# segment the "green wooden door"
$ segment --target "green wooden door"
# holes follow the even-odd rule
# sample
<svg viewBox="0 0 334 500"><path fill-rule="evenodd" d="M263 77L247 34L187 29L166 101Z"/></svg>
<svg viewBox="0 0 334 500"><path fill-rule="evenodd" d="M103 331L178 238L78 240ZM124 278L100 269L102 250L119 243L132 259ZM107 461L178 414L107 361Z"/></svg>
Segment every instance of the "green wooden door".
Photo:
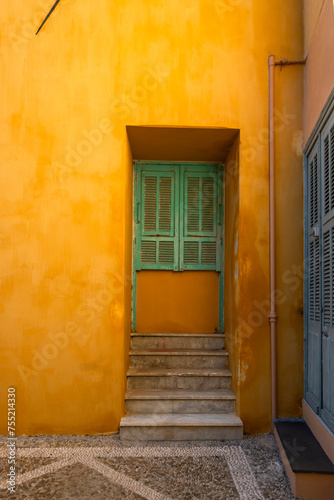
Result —
<svg viewBox="0 0 334 500"><path fill-rule="evenodd" d="M305 293L306 328L305 337L306 342L305 371L306 375L305 386L305 399L316 413L323 419L330 428L334 431L334 112L328 121L321 129L305 161L306 172L305 237L306 260L307 265L305 275L306 288Z"/></svg>
<svg viewBox="0 0 334 500"><path fill-rule="evenodd" d="M320 147L322 180L321 184L323 193L322 214L322 259L323 263L322 270L322 295L323 309L321 345L322 365L322 401L320 415L329 427L334 431L334 115L324 128L320 139L321 149Z"/></svg>
<svg viewBox="0 0 334 500"><path fill-rule="evenodd" d="M136 273L142 270L170 270L178 272L189 270L213 270L221 272L221 296L223 288L223 184L223 170L218 164L135 162L134 181L134 224L133 309L133 317L132 326L135 330L136 318ZM222 328L223 311L220 307L220 328Z"/></svg>

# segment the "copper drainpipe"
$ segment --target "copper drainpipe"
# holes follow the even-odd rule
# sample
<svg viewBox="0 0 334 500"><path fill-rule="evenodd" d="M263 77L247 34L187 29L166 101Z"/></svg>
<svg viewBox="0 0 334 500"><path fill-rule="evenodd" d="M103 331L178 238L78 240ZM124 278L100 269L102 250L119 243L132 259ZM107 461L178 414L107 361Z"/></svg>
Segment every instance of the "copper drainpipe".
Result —
<svg viewBox="0 0 334 500"><path fill-rule="evenodd" d="M270 248L270 310L269 317L271 336L271 405L272 421L277 417L277 378L276 355L276 333L277 317L275 293L276 287L276 249L275 226L275 76L274 74L275 66L302 64L306 64L306 59L302 60L291 60L287 59L275 60L275 55L270 55L268 60L269 72L269 199L270 221L270 240L269 244Z"/></svg>

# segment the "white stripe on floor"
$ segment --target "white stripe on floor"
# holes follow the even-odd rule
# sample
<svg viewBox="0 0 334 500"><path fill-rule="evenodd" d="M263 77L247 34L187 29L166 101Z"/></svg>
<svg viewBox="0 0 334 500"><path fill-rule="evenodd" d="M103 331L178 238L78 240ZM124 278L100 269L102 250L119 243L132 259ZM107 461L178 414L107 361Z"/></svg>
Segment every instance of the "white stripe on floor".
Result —
<svg viewBox="0 0 334 500"><path fill-rule="evenodd" d="M231 446L232 447L224 446L223 449L224 455L228 464L234 483L238 491L241 500L265 500L259 488L246 456L241 447Z"/></svg>

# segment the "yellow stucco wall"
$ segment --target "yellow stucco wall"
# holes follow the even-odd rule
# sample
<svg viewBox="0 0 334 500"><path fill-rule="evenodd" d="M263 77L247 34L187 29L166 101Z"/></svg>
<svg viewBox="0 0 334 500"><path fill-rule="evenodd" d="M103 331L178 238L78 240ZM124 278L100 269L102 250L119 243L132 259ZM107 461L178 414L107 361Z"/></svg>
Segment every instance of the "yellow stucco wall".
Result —
<svg viewBox="0 0 334 500"><path fill-rule="evenodd" d="M239 268L238 315L249 334L238 336L238 369L233 368L239 387L238 408L247 432L261 432L270 428L269 327L265 314L254 323L256 304L268 300L268 103L267 57L273 52L278 57L302 58L303 50L302 1L222 0L149 0L122 0L112 4L107 0L79 2L63 0L38 36L33 34L50 6L47 0L6 1L0 11L0 63L3 103L0 113L1 141L0 155L1 215L0 243L1 415L5 415L5 395L9 385L17 387L18 433L93 433L117 431L124 408L124 393L130 325L132 163L125 125L213 126L240 129L239 210ZM278 202L280 231L293 233L300 229L302 174L299 144L301 121L301 74L298 69L285 68L277 85L285 86L277 106L277 121L281 128L278 176L296 210L282 200ZM298 296L293 293L280 308L279 353L280 395L279 412L295 415L303 388L299 377L282 382L287 367L297 368L298 362L282 354L287 341L296 353L302 336ZM283 248L278 254L279 272L302 259L302 241L282 238ZM7 432L2 419L0 432Z"/></svg>
<svg viewBox="0 0 334 500"><path fill-rule="evenodd" d="M225 255L224 290L224 321L225 345L229 355L228 362L228 366L232 374L231 385L232 389L236 395L236 410L240 415L240 386L242 365L239 354L239 344L242 340L243 335L247 335L247 330L243 330L243 320L239 315L239 295L240 291L239 284L239 207L240 203L239 190L240 179L239 176L239 164L240 140L238 136L231 148L225 164Z"/></svg>

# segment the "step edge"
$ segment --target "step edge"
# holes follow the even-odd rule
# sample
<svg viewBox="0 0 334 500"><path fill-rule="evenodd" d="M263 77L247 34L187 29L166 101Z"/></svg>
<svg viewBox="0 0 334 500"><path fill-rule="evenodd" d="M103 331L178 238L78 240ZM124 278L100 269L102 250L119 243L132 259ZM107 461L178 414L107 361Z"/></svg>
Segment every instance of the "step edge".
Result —
<svg viewBox="0 0 334 500"><path fill-rule="evenodd" d="M162 414L164 417L169 416L170 420L169 422L160 420L163 417L158 414L154 415L154 421L147 422L147 416L150 414L128 414L120 420L120 427L171 427L175 426L180 427L192 427L196 426L201 427L243 427L243 423L237 415L233 414L213 414L217 417L217 421L205 421L203 417L208 416L212 417L214 415L210 414L185 414L190 417L187 421L181 421L177 419L183 414ZM229 421L219 421L222 415L227 416L227 415L232 419ZM201 419L192 418L199 415L203 418ZM143 418L142 422L140 422L141 417ZM134 422L133 418L137 419ZM131 420L129 423L129 417Z"/></svg>
<svg viewBox="0 0 334 500"><path fill-rule="evenodd" d="M217 393L213 393L213 391L205 391L208 393L203 394L204 391L194 391L190 395L189 393L190 391L179 389L180 390L171 391L167 393L162 389L160 393L152 393L148 392L145 394L136 394L137 389L131 389L125 392L125 400L150 400L154 401L159 400L196 400L200 401L202 400L206 401L211 400L236 400L235 394L229 392L221 394L221 391L217 391Z"/></svg>
<svg viewBox="0 0 334 500"><path fill-rule="evenodd" d="M131 349L129 353L130 356L155 356L153 355L166 356L168 355L175 356L228 356L227 351L223 350L197 350L184 351L176 350L156 350L158 351L150 350L133 350Z"/></svg>
<svg viewBox="0 0 334 500"><path fill-rule="evenodd" d="M202 373L200 372L197 373L193 372L186 372L182 373L176 369L175 373L171 373L172 370L166 371L161 371L154 373L150 371L144 372L136 372L134 367L129 367L132 368L131 372L129 368L127 373L127 377L154 377L158 378L163 377L176 377L174 376L182 377L186 377L190 378L192 377L215 378L222 378L226 377L231 378L233 374L228 370L225 372L222 371L221 373L215 372L210 373L204 369Z"/></svg>
<svg viewBox="0 0 334 500"><path fill-rule="evenodd" d="M215 338L220 339L225 338L225 333L220 334L204 333L157 333L159 332L153 333L145 333L133 332L130 336L136 338L141 337L182 337L187 338L185 337L204 338Z"/></svg>

